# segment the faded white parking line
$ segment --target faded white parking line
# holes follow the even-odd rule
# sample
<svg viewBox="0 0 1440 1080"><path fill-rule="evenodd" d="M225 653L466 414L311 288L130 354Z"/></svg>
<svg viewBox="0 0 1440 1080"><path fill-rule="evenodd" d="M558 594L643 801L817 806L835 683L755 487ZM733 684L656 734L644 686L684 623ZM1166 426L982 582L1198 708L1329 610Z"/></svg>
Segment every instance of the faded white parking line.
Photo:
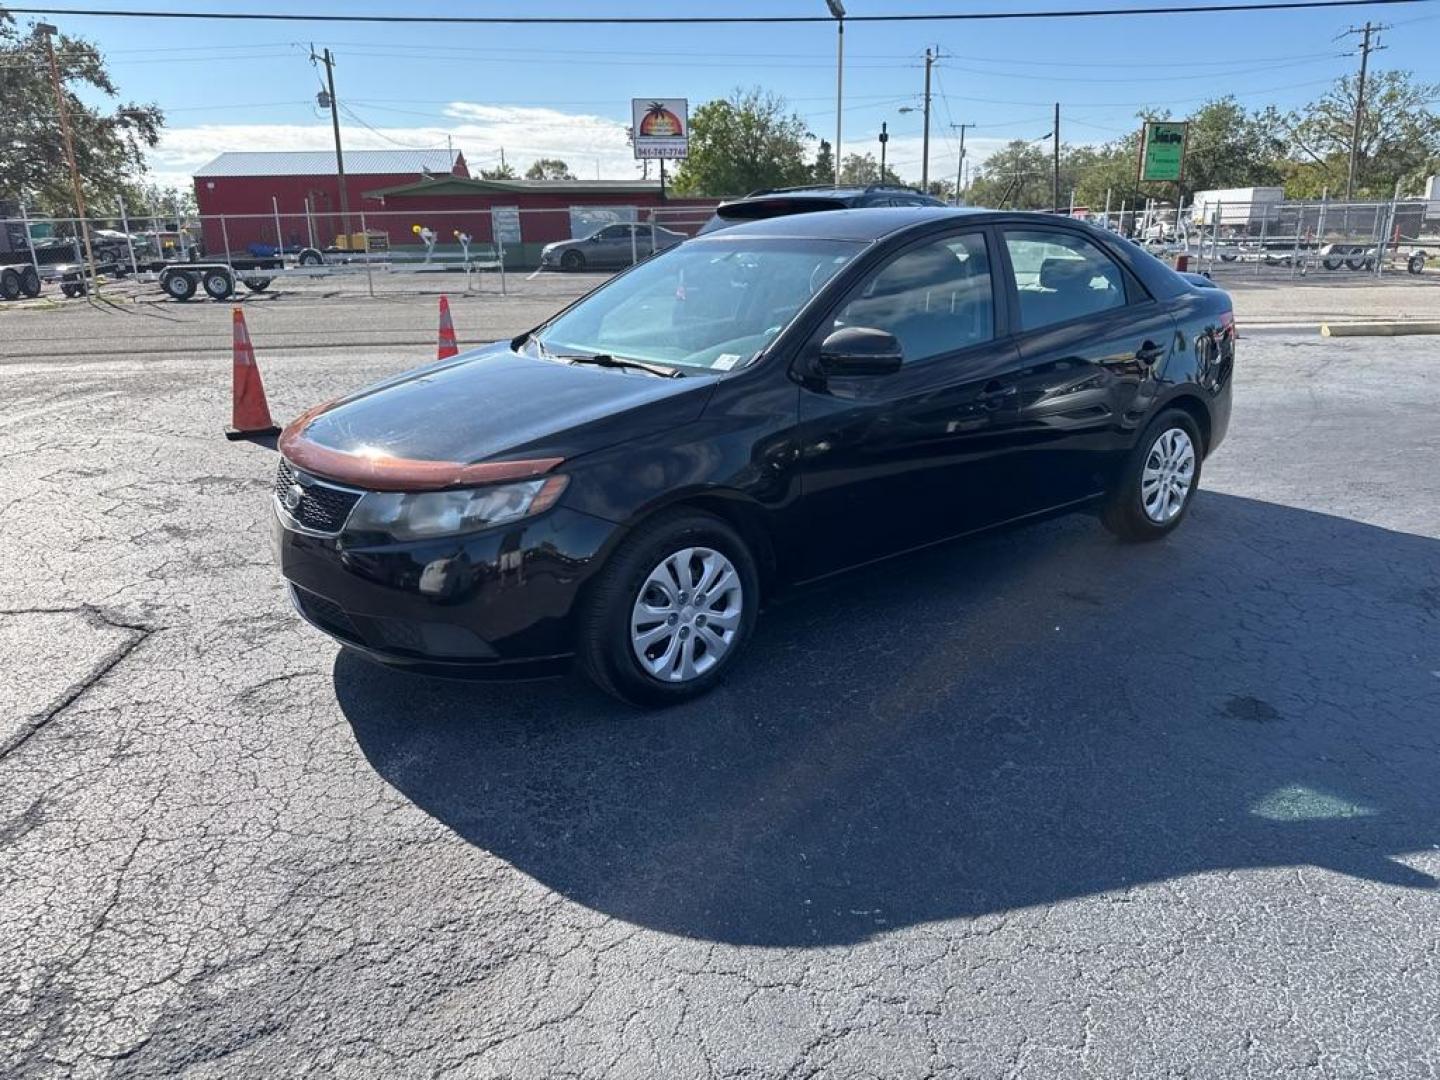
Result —
<svg viewBox="0 0 1440 1080"><path fill-rule="evenodd" d="M117 396L122 392L116 389L85 394L77 394L55 403L26 411L7 415L0 415L0 427L13 424L67 410L76 405Z"/></svg>

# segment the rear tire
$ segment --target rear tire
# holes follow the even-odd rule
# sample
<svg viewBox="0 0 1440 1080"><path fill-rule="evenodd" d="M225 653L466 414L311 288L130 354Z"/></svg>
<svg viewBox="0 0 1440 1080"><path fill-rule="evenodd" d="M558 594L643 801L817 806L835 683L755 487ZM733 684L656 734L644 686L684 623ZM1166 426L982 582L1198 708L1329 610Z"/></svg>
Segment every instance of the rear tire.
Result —
<svg viewBox="0 0 1440 1080"><path fill-rule="evenodd" d="M597 686L621 700L644 707L662 707L688 701L713 689L725 676L748 641L755 622L760 593L755 559L741 536L722 519L697 511L677 508L640 524L622 541L593 581L579 618L577 651L580 667ZM679 588L663 598L653 594L656 578L667 564L679 567L680 578L666 577ZM642 602L674 613L641 618ZM654 657L641 663L651 629L659 635L650 647ZM663 659L673 638L676 661L672 666ZM697 554L672 564L671 559L692 550ZM681 675L682 661L688 661L693 672ZM665 678L656 674L656 667L664 668Z"/></svg>
<svg viewBox="0 0 1440 1080"><path fill-rule="evenodd" d="M1155 418L1138 441L1124 464L1118 484L1102 512L1102 521L1109 530L1123 540L1133 542L1152 541L1165 536L1180 525L1193 502L1200 483L1204 444L1197 425L1188 413L1179 409L1168 409ZM1183 486L1176 505L1176 488Z"/></svg>
<svg viewBox="0 0 1440 1080"><path fill-rule="evenodd" d="M25 296L29 298L39 297L41 290L41 280L34 266L28 266L20 274L20 287Z"/></svg>
<svg viewBox="0 0 1440 1080"><path fill-rule="evenodd" d="M270 286L272 278L247 278L243 282L248 291L255 293L263 292Z"/></svg>
<svg viewBox="0 0 1440 1080"><path fill-rule="evenodd" d="M222 301L230 298L234 291L234 281L230 274L222 270L210 270L205 272L202 278L202 284L205 291L213 300Z"/></svg>
<svg viewBox="0 0 1440 1080"><path fill-rule="evenodd" d="M15 270L7 268L0 272L0 296L5 300L16 300L21 296L20 276Z"/></svg>

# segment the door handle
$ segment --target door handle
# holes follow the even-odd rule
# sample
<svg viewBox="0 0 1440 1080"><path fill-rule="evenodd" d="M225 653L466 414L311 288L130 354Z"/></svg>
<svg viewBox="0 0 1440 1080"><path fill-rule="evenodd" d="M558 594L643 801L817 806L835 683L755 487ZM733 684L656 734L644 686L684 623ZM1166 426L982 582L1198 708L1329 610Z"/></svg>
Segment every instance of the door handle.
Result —
<svg viewBox="0 0 1440 1080"><path fill-rule="evenodd" d="M995 380L991 380L982 389L977 396L977 400L984 403L985 407L991 409L999 408L1008 399L1014 398L1018 392L1018 388L1012 383L1008 384Z"/></svg>
<svg viewBox="0 0 1440 1080"><path fill-rule="evenodd" d="M1147 339L1136 351L1135 359L1143 365L1152 366L1164 355L1164 348Z"/></svg>

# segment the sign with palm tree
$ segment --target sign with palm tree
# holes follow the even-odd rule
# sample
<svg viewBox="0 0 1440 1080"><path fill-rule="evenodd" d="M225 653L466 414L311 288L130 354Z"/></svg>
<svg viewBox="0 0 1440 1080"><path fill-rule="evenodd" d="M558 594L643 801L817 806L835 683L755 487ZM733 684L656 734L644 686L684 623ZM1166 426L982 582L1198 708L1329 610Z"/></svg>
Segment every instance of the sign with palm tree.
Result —
<svg viewBox="0 0 1440 1080"><path fill-rule="evenodd" d="M635 158L679 159L686 157L688 142L688 101L682 98L634 98L632 102L633 133L632 138Z"/></svg>

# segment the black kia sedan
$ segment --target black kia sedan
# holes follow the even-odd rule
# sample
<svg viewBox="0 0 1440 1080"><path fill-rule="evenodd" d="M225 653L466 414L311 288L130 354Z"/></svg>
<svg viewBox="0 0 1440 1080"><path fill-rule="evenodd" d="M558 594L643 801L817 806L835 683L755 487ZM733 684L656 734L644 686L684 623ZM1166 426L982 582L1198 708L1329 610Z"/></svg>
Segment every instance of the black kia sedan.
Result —
<svg viewBox="0 0 1440 1080"><path fill-rule="evenodd" d="M958 536L1086 507L1126 541L1162 538L1182 523L1199 484L1203 460L1224 438L1230 414L1234 335L1231 301L1220 288L1198 288L1128 241L1076 222L1039 214L899 207L788 216L747 223L673 247L606 283L530 332L391 379L307 412L284 432L274 498L279 559L296 608L313 625L375 660L433 674L533 676L575 663L607 691L644 706L681 701L714 687L746 646L762 603L779 589Z"/></svg>

